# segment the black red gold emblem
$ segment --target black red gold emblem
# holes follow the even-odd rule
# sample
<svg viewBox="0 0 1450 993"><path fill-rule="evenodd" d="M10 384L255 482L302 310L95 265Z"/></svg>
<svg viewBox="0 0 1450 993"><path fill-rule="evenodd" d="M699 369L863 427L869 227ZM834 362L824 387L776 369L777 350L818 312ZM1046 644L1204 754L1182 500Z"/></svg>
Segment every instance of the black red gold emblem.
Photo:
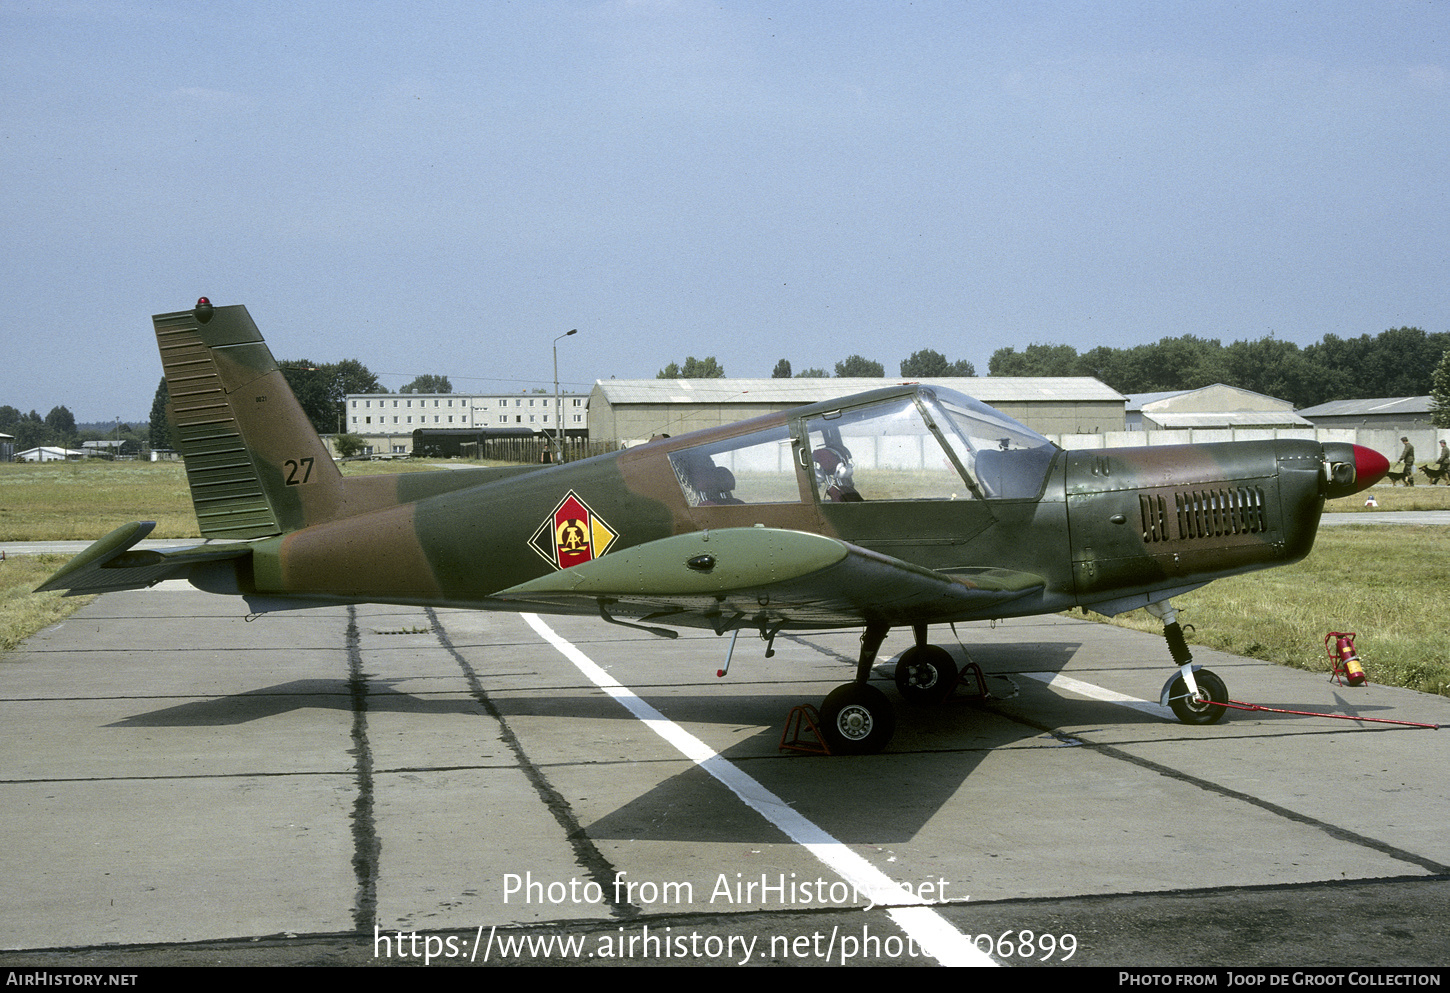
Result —
<svg viewBox="0 0 1450 993"><path fill-rule="evenodd" d="M557 569L565 569L588 562L606 553L619 537L572 489L560 502L548 519L544 521L532 536L530 544L537 553Z"/></svg>

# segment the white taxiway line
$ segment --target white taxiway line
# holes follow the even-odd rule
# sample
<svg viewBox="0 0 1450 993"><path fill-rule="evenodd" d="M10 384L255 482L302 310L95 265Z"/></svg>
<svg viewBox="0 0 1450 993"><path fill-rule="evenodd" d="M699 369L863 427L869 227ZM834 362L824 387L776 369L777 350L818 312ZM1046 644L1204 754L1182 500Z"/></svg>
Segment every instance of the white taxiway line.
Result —
<svg viewBox="0 0 1450 993"><path fill-rule="evenodd" d="M855 852L800 815L786 803L621 684L575 646L551 629L538 615L525 613L520 616L545 640L568 659L595 684L676 749L725 786L795 842L808 850L875 904L886 906L888 914L923 950L943 964L953 966L996 966L994 961L914 893L910 892Z"/></svg>

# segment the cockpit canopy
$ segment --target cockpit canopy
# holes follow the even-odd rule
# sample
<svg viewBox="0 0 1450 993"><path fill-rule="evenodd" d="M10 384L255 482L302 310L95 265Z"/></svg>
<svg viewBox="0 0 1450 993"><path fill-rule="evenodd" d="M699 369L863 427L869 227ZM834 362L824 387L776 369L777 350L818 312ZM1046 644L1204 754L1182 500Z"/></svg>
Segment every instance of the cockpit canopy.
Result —
<svg viewBox="0 0 1450 993"><path fill-rule="evenodd" d="M933 404L945 411L953 431L942 429L948 445L954 448L959 460L976 482L985 498L1010 499L1036 498L1041 492L1053 458L1060 449L1050 440L985 404L953 390L923 391L923 407Z"/></svg>
<svg viewBox="0 0 1450 993"><path fill-rule="evenodd" d="M809 487L823 504L873 501L1033 499L1039 495L1058 447L1037 433L979 401L953 391L919 386L910 389L852 397L838 404L815 405L787 422L672 452L669 459L690 506L800 502L804 497L800 472L808 474Z"/></svg>

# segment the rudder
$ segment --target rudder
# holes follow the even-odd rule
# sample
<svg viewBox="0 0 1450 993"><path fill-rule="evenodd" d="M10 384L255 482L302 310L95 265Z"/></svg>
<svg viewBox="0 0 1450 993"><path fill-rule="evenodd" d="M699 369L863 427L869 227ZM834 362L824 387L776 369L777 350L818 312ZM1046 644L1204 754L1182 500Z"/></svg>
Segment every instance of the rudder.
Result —
<svg viewBox="0 0 1450 993"><path fill-rule="evenodd" d="M280 534L337 517L343 506L343 481L333 459L291 390L245 306L214 307L203 297L195 309L152 317L170 397L170 412L203 538L248 539Z"/></svg>

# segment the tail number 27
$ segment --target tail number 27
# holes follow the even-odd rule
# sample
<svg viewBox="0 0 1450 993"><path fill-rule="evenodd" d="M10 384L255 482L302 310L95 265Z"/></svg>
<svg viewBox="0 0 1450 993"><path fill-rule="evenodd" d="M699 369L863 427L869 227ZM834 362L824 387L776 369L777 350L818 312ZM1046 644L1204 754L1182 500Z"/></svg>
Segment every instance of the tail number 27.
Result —
<svg viewBox="0 0 1450 993"><path fill-rule="evenodd" d="M285 485L290 486L305 484L309 481L315 458L307 457L299 459L286 459L284 465L286 472Z"/></svg>

